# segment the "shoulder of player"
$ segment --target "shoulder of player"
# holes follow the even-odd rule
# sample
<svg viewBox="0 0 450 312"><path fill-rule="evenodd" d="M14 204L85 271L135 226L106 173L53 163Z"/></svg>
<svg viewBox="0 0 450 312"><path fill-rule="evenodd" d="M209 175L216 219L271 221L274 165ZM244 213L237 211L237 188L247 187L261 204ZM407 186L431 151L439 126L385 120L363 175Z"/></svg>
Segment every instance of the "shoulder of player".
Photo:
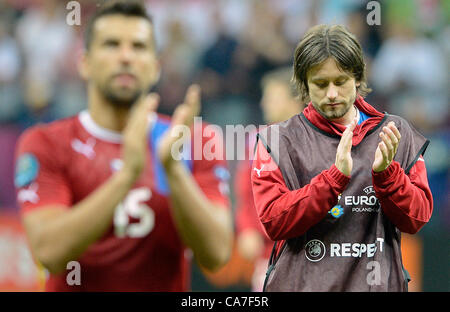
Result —
<svg viewBox="0 0 450 312"><path fill-rule="evenodd" d="M402 117L395 115L390 115L389 113L388 118L384 124L385 126L390 121L394 121L397 128L398 128L403 139L400 141L405 142L409 142L408 145L416 149L420 149L424 153L430 141L422 134L420 130L416 129L409 121Z"/></svg>
<svg viewBox="0 0 450 312"><path fill-rule="evenodd" d="M260 127L257 135L266 139L269 134L273 136L274 135L285 136L290 134L293 132L297 133L302 130L304 126L301 120L301 114L297 114L284 121L279 122Z"/></svg>
<svg viewBox="0 0 450 312"><path fill-rule="evenodd" d="M385 112L386 116L386 121L398 121L400 123L408 123L408 121L402 117L398 115L392 114Z"/></svg>
<svg viewBox="0 0 450 312"><path fill-rule="evenodd" d="M415 129L411 123L409 121L402 117L397 115L389 114L388 114L384 125L383 126L387 125L389 121L394 121L395 124L398 129L402 132L402 130L404 131L415 130Z"/></svg>
<svg viewBox="0 0 450 312"><path fill-rule="evenodd" d="M41 123L33 126L25 130L21 135L19 140L22 145L30 145L46 146L51 145L53 148L66 142L62 138L68 137L75 130L77 117L73 116L48 123L45 124Z"/></svg>

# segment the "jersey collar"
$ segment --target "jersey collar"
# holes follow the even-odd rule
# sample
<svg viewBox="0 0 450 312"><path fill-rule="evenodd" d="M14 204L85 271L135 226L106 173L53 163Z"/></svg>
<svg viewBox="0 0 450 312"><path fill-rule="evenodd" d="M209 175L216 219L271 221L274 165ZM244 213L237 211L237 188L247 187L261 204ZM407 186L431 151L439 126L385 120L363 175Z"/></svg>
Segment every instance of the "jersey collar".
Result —
<svg viewBox="0 0 450 312"><path fill-rule="evenodd" d="M92 118L88 110L84 110L80 112L78 117L81 124L88 133L94 137L101 140L109 142L118 144L122 143L123 137L122 133L105 128L98 125ZM157 118L157 114L153 112L149 117L151 123L150 128L152 130L154 126L155 122Z"/></svg>

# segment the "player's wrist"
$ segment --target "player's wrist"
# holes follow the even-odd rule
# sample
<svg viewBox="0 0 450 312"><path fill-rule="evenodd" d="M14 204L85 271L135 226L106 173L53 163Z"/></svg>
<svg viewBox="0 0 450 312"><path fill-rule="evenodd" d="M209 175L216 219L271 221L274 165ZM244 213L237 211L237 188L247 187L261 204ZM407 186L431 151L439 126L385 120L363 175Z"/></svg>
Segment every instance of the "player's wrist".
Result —
<svg viewBox="0 0 450 312"><path fill-rule="evenodd" d="M137 180L140 175L141 172L136 170L131 169L130 167L124 166L122 169L117 172L115 176L116 176L119 181L125 185L130 186Z"/></svg>
<svg viewBox="0 0 450 312"><path fill-rule="evenodd" d="M397 173L399 172L401 168L399 163L395 161L391 161L391 163L383 170L378 172L374 170L372 170L372 175L374 180L377 184L382 183L393 181L398 178Z"/></svg>
<svg viewBox="0 0 450 312"><path fill-rule="evenodd" d="M166 173L176 172L181 166L181 161L174 159L171 157L162 163Z"/></svg>

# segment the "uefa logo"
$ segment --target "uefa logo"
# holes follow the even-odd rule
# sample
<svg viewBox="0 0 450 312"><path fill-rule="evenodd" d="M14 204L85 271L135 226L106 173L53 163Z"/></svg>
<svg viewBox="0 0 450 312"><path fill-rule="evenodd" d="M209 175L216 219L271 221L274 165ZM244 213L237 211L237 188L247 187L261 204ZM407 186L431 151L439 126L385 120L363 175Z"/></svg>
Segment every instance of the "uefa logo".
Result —
<svg viewBox="0 0 450 312"><path fill-rule="evenodd" d="M325 245L319 240L315 239L314 239L305 244L305 255L308 260L313 262L317 262L321 260L325 255L326 251Z"/></svg>

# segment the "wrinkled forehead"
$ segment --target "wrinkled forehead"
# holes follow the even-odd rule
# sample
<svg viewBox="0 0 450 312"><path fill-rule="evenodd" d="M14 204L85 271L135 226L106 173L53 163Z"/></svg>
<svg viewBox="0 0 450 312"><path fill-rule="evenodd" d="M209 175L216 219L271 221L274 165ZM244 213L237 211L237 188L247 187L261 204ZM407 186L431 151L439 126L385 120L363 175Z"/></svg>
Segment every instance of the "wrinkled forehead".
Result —
<svg viewBox="0 0 450 312"><path fill-rule="evenodd" d="M93 30L93 42L98 41L102 41L111 39L118 40L149 42L153 43L153 26L149 21L142 17L128 16L118 14L114 14L101 17L96 21Z"/></svg>

